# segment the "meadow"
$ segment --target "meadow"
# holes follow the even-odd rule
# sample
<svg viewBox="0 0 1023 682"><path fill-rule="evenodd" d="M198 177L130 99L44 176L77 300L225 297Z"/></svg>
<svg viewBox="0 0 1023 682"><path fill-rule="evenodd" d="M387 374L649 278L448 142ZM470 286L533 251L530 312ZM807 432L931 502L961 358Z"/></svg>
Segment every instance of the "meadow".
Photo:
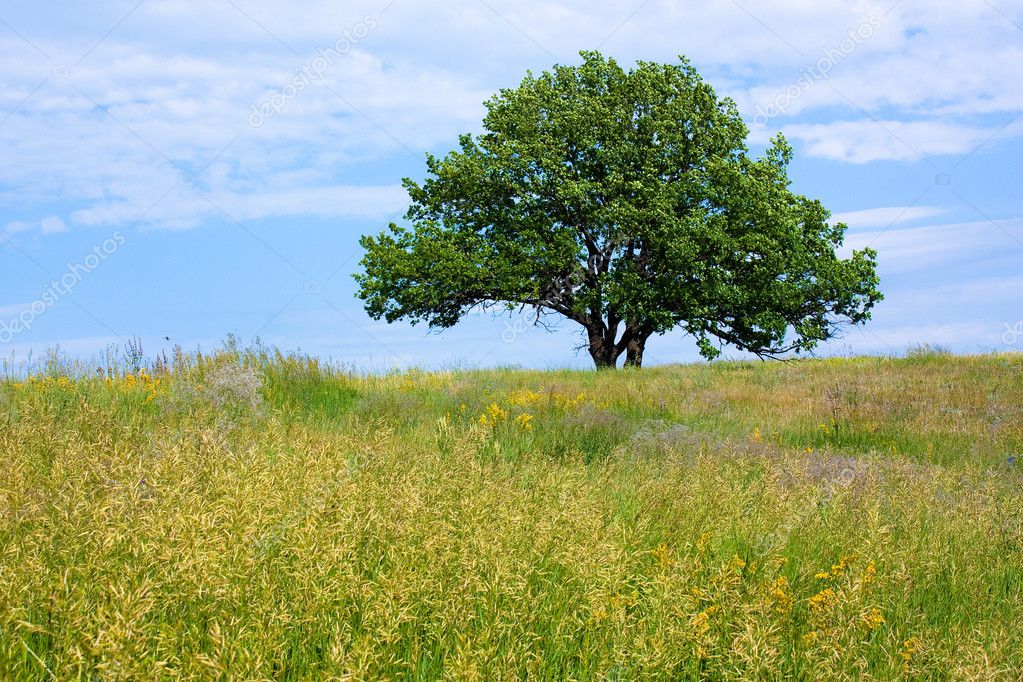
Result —
<svg viewBox="0 0 1023 682"><path fill-rule="evenodd" d="M1020 679L1023 669L1023 355L954 356L924 348L898 358L869 357L758 363L732 361L615 371L460 370L362 375L300 356L229 344L214 354L181 353L148 365L138 356L104 366L52 361L0 380L0 673L3 679L865 679Z"/></svg>

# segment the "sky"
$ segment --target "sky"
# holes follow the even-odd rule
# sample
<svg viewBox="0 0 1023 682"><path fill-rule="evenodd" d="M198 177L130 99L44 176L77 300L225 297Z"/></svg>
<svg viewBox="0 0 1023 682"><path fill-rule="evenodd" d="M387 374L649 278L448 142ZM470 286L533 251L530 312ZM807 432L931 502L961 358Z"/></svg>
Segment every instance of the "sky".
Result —
<svg viewBox="0 0 1023 682"><path fill-rule="evenodd" d="M259 0L108 0L101 2L3 3L0 15L0 357L19 362L54 346L83 359L138 336L149 354L172 347L213 349L229 334L371 370L486 366L585 367L591 362L570 322L549 333L518 317L472 316L443 333L370 319L355 296L360 237L401 221L408 201L401 178L423 179L426 153L444 155L463 132L480 132L484 100L499 88L516 86L527 71L580 62L578 51L596 49L624 64L688 57L721 96L734 98L750 129L750 150L756 154L780 130L796 149L790 172L794 191L820 199L849 229L844 249L875 247L885 298L871 322L818 349L819 354L901 353L915 344L938 344L956 352L1023 351L1023 207L1020 200L1023 129L1023 0L684 0L568 1L458 0L442 3L401 0L284 3ZM658 364L699 360L694 340L679 332L650 339L645 362Z"/></svg>

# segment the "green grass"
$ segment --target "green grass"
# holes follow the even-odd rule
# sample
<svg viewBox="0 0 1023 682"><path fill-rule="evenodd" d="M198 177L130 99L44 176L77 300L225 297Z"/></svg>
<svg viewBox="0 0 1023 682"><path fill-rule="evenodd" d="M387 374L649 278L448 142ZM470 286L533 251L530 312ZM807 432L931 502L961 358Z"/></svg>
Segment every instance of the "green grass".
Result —
<svg viewBox="0 0 1023 682"><path fill-rule="evenodd" d="M904 359L864 358L773 363L728 362L613 372L494 370L359 376L297 357L230 347L212 356L178 356L171 372L89 374L52 365L42 375L0 382L0 678L486 679L1017 678L1023 673L1023 460L1023 383L1023 356L963 356L918 352Z"/></svg>

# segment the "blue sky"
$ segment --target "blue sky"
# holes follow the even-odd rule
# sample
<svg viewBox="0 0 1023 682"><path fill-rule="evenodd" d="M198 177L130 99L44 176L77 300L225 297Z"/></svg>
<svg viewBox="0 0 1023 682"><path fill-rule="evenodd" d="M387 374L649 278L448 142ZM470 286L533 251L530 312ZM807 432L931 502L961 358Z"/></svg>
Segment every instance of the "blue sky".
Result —
<svg viewBox="0 0 1023 682"><path fill-rule="evenodd" d="M721 94L734 98L750 126L754 151L780 129L796 147L792 175L796 191L819 198L850 227L847 246L877 248L886 298L867 327L820 349L822 353L896 353L915 343L941 344L957 351L1023 350L1023 207L1020 203L1023 108L1023 0L776 2L746 0L534 2L491 0L274 3L266 0L134 0L97 3L6 3L0 13L0 355L21 358L55 344L83 358L136 334L150 353L175 344L212 348L228 333L375 369L402 366L587 366L590 361L569 323L551 335L518 319L477 317L441 334L373 321L360 309L351 275L359 263L358 238L400 218L406 203L401 177L423 177L425 152L447 152L461 132L478 132L483 100L496 89L516 85L527 70L578 62L578 50L596 48L624 63L688 56ZM661 363L698 359L692 339L674 334L650 340L647 361Z"/></svg>

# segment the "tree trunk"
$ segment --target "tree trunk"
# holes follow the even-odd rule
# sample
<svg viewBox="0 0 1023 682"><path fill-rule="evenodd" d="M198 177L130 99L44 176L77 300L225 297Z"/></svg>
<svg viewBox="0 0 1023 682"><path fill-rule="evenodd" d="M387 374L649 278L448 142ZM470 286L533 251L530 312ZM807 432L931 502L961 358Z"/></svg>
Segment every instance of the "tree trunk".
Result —
<svg viewBox="0 0 1023 682"><path fill-rule="evenodd" d="M589 343L588 349L597 369L606 369L615 368L618 355L613 340L610 344L599 331L588 330Z"/></svg>
<svg viewBox="0 0 1023 682"><path fill-rule="evenodd" d="M639 336L629 341L626 347L626 357L625 366L638 368L642 366L643 356L647 337L642 336Z"/></svg>

